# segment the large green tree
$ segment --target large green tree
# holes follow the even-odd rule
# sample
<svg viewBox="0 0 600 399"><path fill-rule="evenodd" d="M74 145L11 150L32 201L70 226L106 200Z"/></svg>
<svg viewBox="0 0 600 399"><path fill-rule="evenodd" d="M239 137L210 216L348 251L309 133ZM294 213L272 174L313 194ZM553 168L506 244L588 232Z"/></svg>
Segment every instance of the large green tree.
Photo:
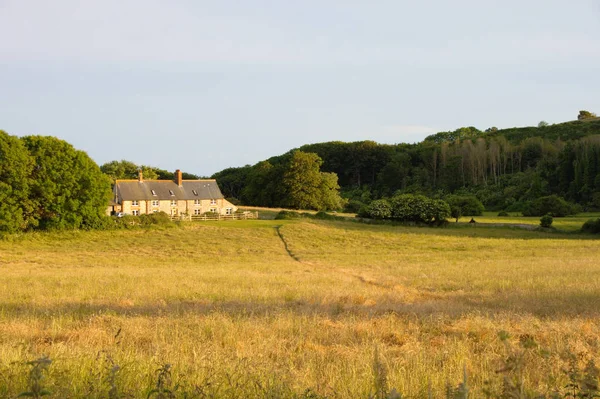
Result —
<svg viewBox="0 0 600 399"><path fill-rule="evenodd" d="M22 140L34 160L34 165L31 175L31 184L30 195L33 205L32 215L38 220L40 228L92 228L101 224L108 203L111 197L110 182L97 165L85 152L77 150L70 144L55 137L41 136L26 136Z"/></svg>
<svg viewBox="0 0 600 399"><path fill-rule="evenodd" d="M19 138L9 135L0 129L0 232L14 232L24 230L36 223L31 214L31 202L29 198L30 185L30 181L29 177L33 167L33 161L24 145Z"/></svg>
<svg viewBox="0 0 600 399"><path fill-rule="evenodd" d="M333 173L324 173L319 170L323 162L317 154L296 151L291 154L290 158L285 167L281 184L283 189L284 196L282 201L282 205L287 207L299 209L315 209L319 210L332 209L340 209L343 205L343 201L339 195L339 187L337 181L337 176Z"/></svg>

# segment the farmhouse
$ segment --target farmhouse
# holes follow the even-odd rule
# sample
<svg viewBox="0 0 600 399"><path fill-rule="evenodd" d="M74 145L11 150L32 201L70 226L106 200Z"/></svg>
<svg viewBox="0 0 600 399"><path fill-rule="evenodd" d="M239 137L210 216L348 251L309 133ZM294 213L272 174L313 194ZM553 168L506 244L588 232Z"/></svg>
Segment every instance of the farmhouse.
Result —
<svg viewBox="0 0 600 399"><path fill-rule="evenodd" d="M215 179L191 180L183 180L181 171L176 169L173 180L144 180L140 170L138 180L116 180L113 190L114 200L111 204L111 211L134 215L148 214L162 211L173 217L197 216L209 212L225 215L232 215L238 209L224 198Z"/></svg>

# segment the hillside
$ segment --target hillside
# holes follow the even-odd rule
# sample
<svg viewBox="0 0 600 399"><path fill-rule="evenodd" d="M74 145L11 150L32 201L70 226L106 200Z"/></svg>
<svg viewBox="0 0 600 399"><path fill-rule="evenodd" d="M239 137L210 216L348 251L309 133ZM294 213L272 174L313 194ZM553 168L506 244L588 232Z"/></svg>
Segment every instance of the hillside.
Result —
<svg viewBox="0 0 600 399"><path fill-rule="evenodd" d="M539 127L479 130L473 127L461 128L451 132L442 132L429 136L419 144L379 144L373 141L351 142L329 142L304 145L285 154L270 158L253 166L226 169L213 175L219 182L226 196L237 198L244 204L262 206L280 206L277 200L268 195L259 197L252 194L261 190L264 195L264 181L268 181L275 187L279 186L276 168L287 161L294 150L315 153L322 159L322 171L336 174L344 196L354 202L354 208L375 199L398 192L421 193L431 196L442 196L454 193L469 193L477 196L488 209L520 210L525 203L541 196L555 194L590 209L600 209L600 118L581 121L574 121Z"/></svg>

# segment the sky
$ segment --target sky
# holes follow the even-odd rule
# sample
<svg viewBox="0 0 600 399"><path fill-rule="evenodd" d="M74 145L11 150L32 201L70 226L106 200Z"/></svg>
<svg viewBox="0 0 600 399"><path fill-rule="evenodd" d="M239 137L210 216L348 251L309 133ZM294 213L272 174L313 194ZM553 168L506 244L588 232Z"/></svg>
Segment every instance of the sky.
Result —
<svg viewBox="0 0 600 399"><path fill-rule="evenodd" d="M202 0L0 0L0 129L14 135L51 135L65 140L89 154L98 164L123 159L142 164L208 176L222 169L254 163L305 144L336 140L345 141L373 140L382 143L418 142L430 134L472 125L480 129L536 125L543 120L552 124L575 119L580 109L600 113L600 1L596 0L409 0L206 1Z"/></svg>

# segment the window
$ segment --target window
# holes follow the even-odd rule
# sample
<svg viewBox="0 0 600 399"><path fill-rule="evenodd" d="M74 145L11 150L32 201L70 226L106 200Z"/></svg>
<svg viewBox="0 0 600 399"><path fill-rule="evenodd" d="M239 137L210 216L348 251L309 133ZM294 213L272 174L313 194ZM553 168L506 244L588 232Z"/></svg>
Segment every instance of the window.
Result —
<svg viewBox="0 0 600 399"><path fill-rule="evenodd" d="M194 211L194 215L201 215L201 210L199 209L195 209Z"/></svg>
<svg viewBox="0 0 600 399"><path fill-rule="evenodd" d="M210 212L215 213L217 213L217 209L216 208L212 208L211 207Z"/></svg>
<svg viewBox="0 0 600 399"><path fill-rule="evenodd" d="M233 213L233 209L231 208L226 208L226 213L227 215L231 215Z"/></svg>
<svg viewBox="0 0 600 399"><path fill-rule="evenodd" d="M216 205L216 200L215 199L211 199L210 205L211 204L212 205Z"/></svg>
<svg viewBox="0 0 600 399"><path fill-rule="evenodd" d="M133 200L131 205L134 206L139 206L139 204L137 200Z"/></svg>
<svg viewBox="0 0 600 399"><path fill-rule="evenodd" d="M171 206L177 206L177 200L171 200Z"/></svg>
<svg viewBox="0 0 600 399"><path fill-rule="evenodd" d="M159 205L159 200L152 200L152 206L154 207L158 207Z"/></svg>
<svg viewBox="0 0 600 399"><path fill-rule="evenodd" d="M174 192L171 190L169 190L170 196L174 196Z"/></svg>
<svg viewBox="0 0 600 399"><path fill-rule="evenodd" d="M157 195L155 191L155 190L152 189L151 192L153 196L156 196Z"/></svg>
<svg viewBox="0 0 600 399"><path fill-rule="evenodd" d="M201 205L201 200L197 199L195 200L194 201L194 205L198 206Z"/></svg>
<svg viewBox="0 0 600 399"><path fill-rule="evenodd" d="M196 190L192 190L193 194L196 196L198 196L198 192Z"/></svg>
<svg viewBox="0 0 600 399"><path fill-rule="evenodd" d="M132 210L132 215L135 216L139 216L139 210Z"/></svg>

